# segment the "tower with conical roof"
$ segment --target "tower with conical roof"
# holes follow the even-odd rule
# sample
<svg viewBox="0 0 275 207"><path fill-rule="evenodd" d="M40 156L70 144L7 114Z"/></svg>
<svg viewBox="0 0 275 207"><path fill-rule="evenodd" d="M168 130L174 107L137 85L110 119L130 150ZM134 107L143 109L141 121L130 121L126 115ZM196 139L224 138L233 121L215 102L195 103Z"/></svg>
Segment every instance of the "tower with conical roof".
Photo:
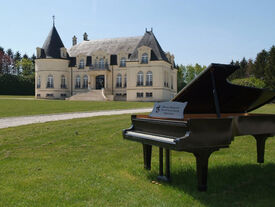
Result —
<svg viewBox="0 0 275 207"><path fill-rule="evenodd" d="M36 88L35 92L36 98L42 98L63 99L71 95L70 84L71 80L70 79L70 71L68 67L69 63L69 56L65 47L56 29L54 22L53 21L53 26L46 39L42 47L42 48L37 47L37 58L35 62L35 80Z"/></svg>

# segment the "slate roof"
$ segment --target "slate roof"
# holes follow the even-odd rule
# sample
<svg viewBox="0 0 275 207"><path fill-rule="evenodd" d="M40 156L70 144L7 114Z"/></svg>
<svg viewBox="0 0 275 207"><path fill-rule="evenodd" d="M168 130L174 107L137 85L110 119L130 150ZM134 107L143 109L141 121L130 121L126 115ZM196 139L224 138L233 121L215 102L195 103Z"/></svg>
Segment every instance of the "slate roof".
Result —
<svg viewBox="0 0 275 207"><path fill-rule="evenodd" d="M74 46L68 50L69 56L74 57L78 55L83 55L88 56L99 50L101 50L111 55L112 54L117 54L121 52L123 52L128 53L128 54L133 52L136 46L142 38L142 36L138 36L138 37L115 38L110 39L106 39L94 40L84 41Z"/></svg>
<svg viewBox="0 0 275 207"><path fill-rule="evenodd" d="M136 47L132 54L130 58L130 60L138 60L138 51L137 49L142 46L146 46L151 48L151 60L163 60L169 62L165 54L157 40L152 31L146 31L144 35Z"/></svg>
<svg viewBox="0 0 275 207"><path fill-rule="evenodd" d="M44 43L42 47L42 55L40 55L44 58L60 58L60 48L64 47L64 45L55 27L56 26L53 26L47 37L47 38Z"/></svg>
<svg viewBox="0 0 275 207"><path fill-rule="evenodd" d="M67 51L71 57L75 57L78 55L91 56L95 51L101 50L106 53L112 55L116 55L121 52L124 52L128 54L130 60L134 61L138 60L138 48L142 46L146 46L152 48L151 56L151 60L163 60L169 62L165 54L157 40L152 31L146 31L144 35L135 37L118 38L106 39L94 40L84 41L74 46ZM113 64L117 64L113 60Z"/></svg>

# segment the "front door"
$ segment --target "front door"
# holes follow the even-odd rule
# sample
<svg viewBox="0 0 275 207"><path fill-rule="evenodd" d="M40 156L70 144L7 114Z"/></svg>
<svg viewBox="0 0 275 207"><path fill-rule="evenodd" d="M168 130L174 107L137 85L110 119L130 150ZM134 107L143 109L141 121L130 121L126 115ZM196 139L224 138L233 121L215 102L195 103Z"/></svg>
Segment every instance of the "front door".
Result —
<svg viewBox="0 0 275 207"><path fill-rule="evenodd" d="M96 89L100 89L104 88L104 75L98 75L100 76L96 76Z"/></svg>

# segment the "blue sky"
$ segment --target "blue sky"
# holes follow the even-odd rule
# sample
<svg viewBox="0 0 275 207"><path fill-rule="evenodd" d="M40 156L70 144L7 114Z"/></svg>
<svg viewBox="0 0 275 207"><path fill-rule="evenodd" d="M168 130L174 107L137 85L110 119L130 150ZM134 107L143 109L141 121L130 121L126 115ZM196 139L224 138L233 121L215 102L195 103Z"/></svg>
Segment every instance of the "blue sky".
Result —
<svg viewBox="0 0 275 207"><path fill-rule="evenodd" d="M73 34L78 37L78 41L82 41L83 33L87 32L90 39L96 39L117 37L138 36L143 35L146 27L149 28L153 27L153 31L164 51L169 51L175 55L176 63L185 65L198 63L208 65L212 62L223 63L229 63L232 59L237 60L243 57L250 58L255 58L256 54L263 49L268 49L275 44L275 0L269 0L200 0L112 0L45 0L14 0L1 2L0 19L1 17L0 46L31 55L35 52L35 48L42 46L52 26L52 15L56 15L56 27L66 47L71 47Z"/></svg>

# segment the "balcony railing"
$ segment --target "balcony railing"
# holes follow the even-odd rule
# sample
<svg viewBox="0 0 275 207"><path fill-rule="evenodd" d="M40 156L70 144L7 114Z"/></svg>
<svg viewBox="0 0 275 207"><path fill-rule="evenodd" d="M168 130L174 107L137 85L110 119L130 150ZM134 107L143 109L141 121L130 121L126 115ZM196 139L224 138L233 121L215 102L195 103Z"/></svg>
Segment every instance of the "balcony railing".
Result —
<svg viewBox="0 0 275 207"><path fill-rule="evenodd" d="M109 64L105 63L107 64L101 65L103 64L93 64L89 66L89 69L92 70L109 70Z"/></svg>

